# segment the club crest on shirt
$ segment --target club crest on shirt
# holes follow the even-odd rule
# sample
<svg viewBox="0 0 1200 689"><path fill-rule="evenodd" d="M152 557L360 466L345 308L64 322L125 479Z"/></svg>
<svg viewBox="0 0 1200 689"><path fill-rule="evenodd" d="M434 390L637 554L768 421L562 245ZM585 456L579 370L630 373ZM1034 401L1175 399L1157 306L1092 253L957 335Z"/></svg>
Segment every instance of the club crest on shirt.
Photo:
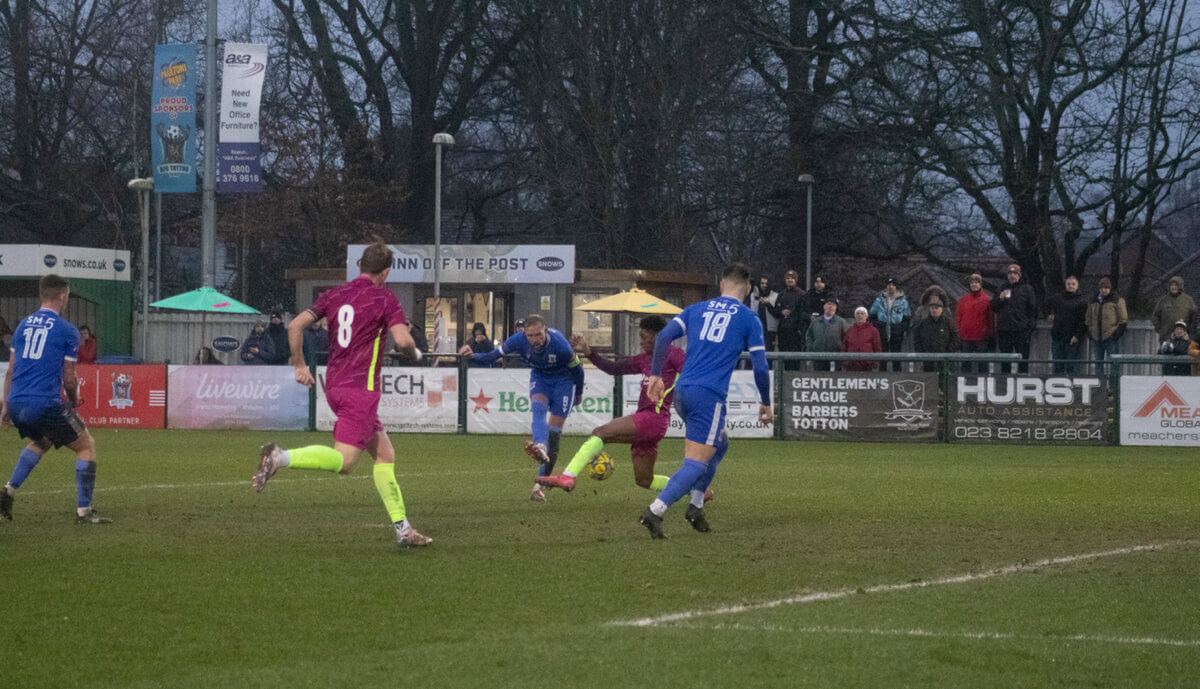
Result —
<svg viewBox="0 0 1200 689"><path fill-rule="evenodd" d="M548 357L548 364L552 364L556 363L557 359L557 358L556 354L549 354Z"/></svg>

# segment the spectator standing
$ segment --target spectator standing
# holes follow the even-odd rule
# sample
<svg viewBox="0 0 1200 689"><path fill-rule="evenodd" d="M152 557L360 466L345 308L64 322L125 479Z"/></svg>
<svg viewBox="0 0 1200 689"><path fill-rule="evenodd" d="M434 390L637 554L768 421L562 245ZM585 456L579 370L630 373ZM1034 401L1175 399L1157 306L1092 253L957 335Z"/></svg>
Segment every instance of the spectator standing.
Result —
<svg viewBox="0 0 1200 689"><path fill-rule="evenodd" d="M829 286L822 276L818 275L813 278L812 288L806 292L801 301L801 309L802 313L800 326L802 339L806 334L807 329L812 320L822 315L824 301L832 295Z"/></svg>
<svg viewBox="0 0 1200 689"><path fill-rule="evenodd" d="M1009 264L1007 271L1008 284L991 303L995 318L998 347L1000 353L1018 353L1022 360L1018 367L1019 372L1027 373L1032 336L1037 320L1037 300L1032 285L1022 279L1021 269L1018 264ZM1011 364L1001 363L1001 372L1008 373L1011 369Z"/></svg>
<svg viewBox="0 0 1200 689"><path fill-rule="evenodd" d="M1188 333L1188 325L1186 321L1180 320L1174 324L1172 336L1161 344L1158 353L1163 355L1182 356L1187 356L1192 343ZM1186 362L1179 364L1163 364L1163 375L1174 376L1189 376L1189 366Z"/></svg>
<svg viewBox="0 0 1200 689"><path fill-rule="evenodd" d="M1151 319L1156 333L1162 342L1172 338L1175 325L1178 321L1184 321L1188 331L1197 325L1197 307L1192 297L1184 292L1184 279L1179 276L1172 276L1168 282L1168 293L1158 300L1153 310Z"/></svg>
<svg viewBox="0 0 1200 689"><path fill-rule="evenodd" d="M275 359L275 354L273 342L266 332L266 324L259 320L254 326L250 334L244 341L240 354L240 358L243 364L258 365L270 365Z"/></svg>
<svg viewBox="0 0 1200 689"><path fill-rule="evenodd" d="M803 350L806 315L802 307L804 292L798 285L798 272L789 269L785 274L785 289L778 296L772 312L779 319L778 328L778 347L780 352L799 352ZM785 368L790 371L798 368L796 361L785 362Z"/></svg>
<svg viewBox="0 0 1200 689"><path fill-rule="evenodd" d="M473 354L485 354L494 350L495 346L491 339L487 336L486 327L483 323L478 322L474 324L472 331L472 338L469 345ZM487 363L473 359L470 359L470 367L495 367L499 362L499 360Z"/></svg>
<svg viewBox="0 0 1200 689"><path fill-rule="evenodd" d="M266 332L271 341L274 354L269 363L274 364L288 364L289 352L287 329L282 320L282 313L277 311L271 314L269 324Z"/></svg>
<svg viewBox="0 0 1200 689"><path fill-rule="evenodd" d="M899 288L895 278L889 277L884 290L876 297L869 311L869 316L879 331L883 352L903 352L902 344L910 323L912 314L907 298ZM899 371L902 367L902 361L892 361L892 370Z"/></svg>
<svg viewBox="0 0 1200 689"><path fill-rule="evenodd" d="M761 276L757 285L753 287L749 296L749 307L757 313L764 330L766 351L776 351L779 319L771 311L779 297L778 293L771 289L768 277Z"/></svg>
<svg viewBox="0 0 1200 689"><path fill-rule="evenodd" d="M80 344L77 364L94 364L97 358L98 348L98 344L97 339L88 326L84 325L79 328L80 338Z"/></svg>
<svg viewBox="0 0 1200 689"><path fill-rule="evenodd" d="M954 353L960 350L960 341L954 320L945 313L945 302L940 295L932 294L924 307L928 314L918 322L913 331L913 343L914 351L924 353ZM932 371L944 368L936 365L938 362L927 361L922 363L924 371Z"/></svg>
<svg viewBox="0 0 1200 689"><path fill-rule="evenodd" d="M948 295L940 285L934 284L929 286L922 292L918 306L913 312L910 332L914 332L920 321L929 315L928 305L931 299L937 297L944 307L950 303Z"/></svg>
<svg viewBox="0 0 1200 689"><path fill-rule="evenodd" d="M963 353L984 354L989 353L994 333L994 317L990 306L991 298L983 288L982 275L975 273L969 277L968 284L969 292L958 301L956 316L956 323ZM963 373L975 372L987 373L987 364L980 362L973 366L969 363L963 364Z"/></svg>
<svg viewBox="0 0 1200 689"><path fill-rule="evenodd" d="M1128 318L1125 300L1113 290L1110 278L1104 276L1099 282L1098 295L1090 302L1086 315L1086 320L1089 336L1095 343L1095 359L1097 363L1097 375L1102 375L1104 357L1120 353L1119 341L1126 331Z"/></svg>
<svg viewBox="0 0 1200 689"><path fill-rule="evenodd" d="M324 327L325 319L320 319L312 323L309 327L304 329L302 345L306 364L311 367L327 365L329 353L329 337L327 329Z"/></svg>
<svg viewBox="0 0 1200 689"><path fill-rule="evenodd" d="M824 302L822 315L812 320L806 332L806 348L808 352L842 352L842 338L849 326L844 319L837 315L838 300L832 296L828 296ZM814 370L832 370L835 366L835 361L814 361Z"/></svg>
<svg viewBox="0 0 1200 689"><path fill-rule="evenodd" d="M1077 375L1079 355L1083 340L1087 334L1086 316L1088 304L1078 290L1080 281L1074 276L1070 276L1065 279L1063 292L1053 296L1048 300L1048 313L1052 326L1051 331L1053 366L1054 374L1072 376Z"/></svg>
<svg viewBox="0 0 1200 689"><path fill-rule="evenodd" d="M0 337L0 362L6 362L10 360L13 335L11 332L5 332Z"/></svg>
<svg viewBox="0 0 1200 689"><path fill-rule="evenodd" d="M842 337L842 352L878 353L882 351L880 335L878 329L868 322L868 310L861 306L855 309L853 324L847 328ZM873 371L878 369L880 363L875 360L849 360L842 363L845 371Z"/></svg>

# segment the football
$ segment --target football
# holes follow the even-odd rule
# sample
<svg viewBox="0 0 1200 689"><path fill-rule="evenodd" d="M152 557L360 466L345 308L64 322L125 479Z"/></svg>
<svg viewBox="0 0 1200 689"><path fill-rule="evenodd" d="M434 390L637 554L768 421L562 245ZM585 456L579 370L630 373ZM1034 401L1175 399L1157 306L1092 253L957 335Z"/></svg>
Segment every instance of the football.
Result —
<svg viewBox="0 0 1200 689"><path fill-rule="evenodd" d="M612 476L614 469L614 462L606 453L602 452L587 465L587 470L589 477L595 480L605 480Z"/></svg>

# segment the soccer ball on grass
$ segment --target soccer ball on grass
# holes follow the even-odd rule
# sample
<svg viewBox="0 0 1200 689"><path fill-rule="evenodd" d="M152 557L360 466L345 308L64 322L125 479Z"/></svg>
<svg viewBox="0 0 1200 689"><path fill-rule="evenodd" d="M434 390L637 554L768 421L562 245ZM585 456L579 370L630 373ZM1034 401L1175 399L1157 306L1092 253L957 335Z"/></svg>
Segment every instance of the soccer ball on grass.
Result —
<svg viewBox="0 0 1200 689"><path fill-rule="evenodd" d="M614 469L614 463L610 456L603 452L601 452L587 465L586 470L589 477L595 480L605 480L612 476Z"/></svg>

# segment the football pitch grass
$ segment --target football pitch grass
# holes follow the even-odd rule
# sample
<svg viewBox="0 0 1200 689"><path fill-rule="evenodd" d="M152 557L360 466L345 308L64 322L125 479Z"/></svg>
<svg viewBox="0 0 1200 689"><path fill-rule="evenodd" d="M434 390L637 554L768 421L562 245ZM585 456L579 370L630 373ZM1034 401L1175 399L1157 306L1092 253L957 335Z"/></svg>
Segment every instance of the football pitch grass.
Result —
<svg viewBox="0 0 1200 689"><path fill-rule="evenodd" d="M582 479L573 494L552 491L545 505L528 501L534 468L516 436L395 435L400 483L415 527L436 539L427 549L400 552L365 464L352 477L283 469L259 496L249 486L259 444L274 440L286 446L331 442L328 433L96 431L101 461L95 503L114 525L75 526L73 461L65 449L49 454L17 495L14 522L0 521L0 685L16 688L413 687L880 687L1194 687L1200 684L1200 455L1193 449L1102 448L733 442L707 509L713 532L698 534L684 522L682 502L666 514L667 541L652 541L635 518L654 495L633 485L626 446L612 448L617 472L603 484ZM21 444L12 429L0 433L0 481L11 471ZM681 441L664 442L659 469L667 474L680 464ZM583 438L567 437L563 455L575 451Z"/></svg>

